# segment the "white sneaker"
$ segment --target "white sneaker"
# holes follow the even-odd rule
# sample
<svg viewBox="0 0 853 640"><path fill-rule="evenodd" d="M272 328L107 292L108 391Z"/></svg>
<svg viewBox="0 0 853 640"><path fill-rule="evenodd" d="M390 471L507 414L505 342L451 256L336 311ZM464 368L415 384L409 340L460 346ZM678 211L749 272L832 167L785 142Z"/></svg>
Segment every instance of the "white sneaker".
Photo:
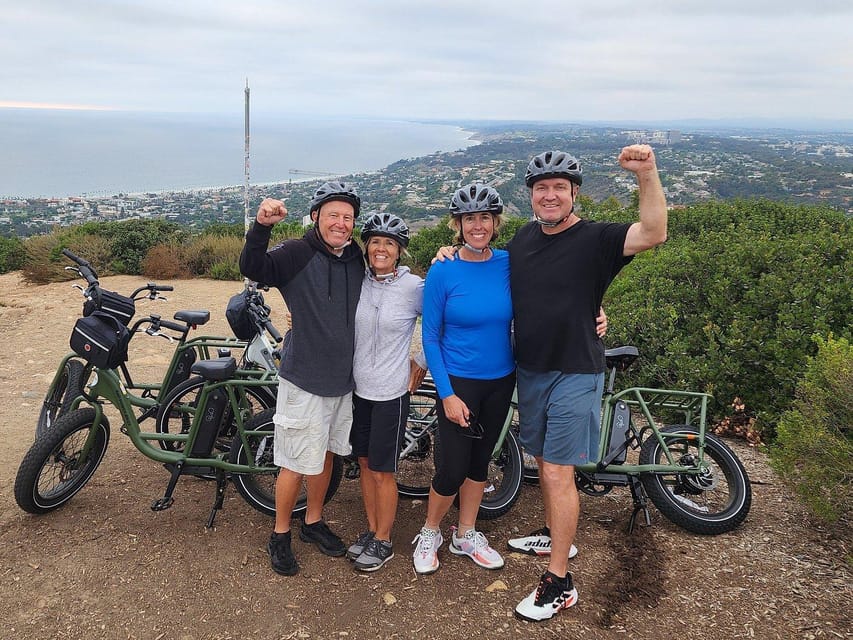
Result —
<svg viewBox="0 0 853 640"><path fill-rule="evenodd" d="M516 617L526 620L536 622L550 619L560 611L576 604L578 599L578 592L573 586L571 574L567 574L566 581L562 581L551 573L546 571L542 576L536 589L519 603L515 609Z"/></svg>
<svg viewBox="0 0 853 640"><path fill-rule="evenodd" d="M546 526L525 536L508 540L508 547L514 551L530 555L543 556L551 555L551 544L550 531ZM578 555L578 550L573 543L570 547L568 558L571 559Z"/></svg>
<svg viewBox="0 0 853 640"><path fill-rule="evenodd" d="M474 529L470 529L460 538L456 536L457 531L457 527L451 527L451 542L449 546L451 553L458 555L467 555L478 565L487 569L498 569L504 566L504 560L499 553L490 546L485 536L480 532Z"/></svg>
<svg viewBox="0 0 853 640"><path fill-rule="evenodd" d="M439 567L439 562L437 556L437 552L443 542L442 532L429 529L424 526L413 541L417 546L413 555L413 563L415 571L419 574L429 574L435 572Z"/></svg>

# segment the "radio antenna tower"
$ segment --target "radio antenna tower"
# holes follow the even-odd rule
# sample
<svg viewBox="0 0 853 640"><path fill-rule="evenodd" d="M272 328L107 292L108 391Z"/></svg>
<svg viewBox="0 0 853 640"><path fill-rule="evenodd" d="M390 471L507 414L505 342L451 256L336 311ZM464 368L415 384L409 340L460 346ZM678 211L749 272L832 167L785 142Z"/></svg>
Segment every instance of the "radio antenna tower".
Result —
<svg viewBox="0 0 853 640"><path fill-rule="evenodd" d="M250 111L249 107L250 91L247 77L245 89L245 146L244 169L244 235L248 232L251 222L249 211L249 183L250 161Z"/></svg>

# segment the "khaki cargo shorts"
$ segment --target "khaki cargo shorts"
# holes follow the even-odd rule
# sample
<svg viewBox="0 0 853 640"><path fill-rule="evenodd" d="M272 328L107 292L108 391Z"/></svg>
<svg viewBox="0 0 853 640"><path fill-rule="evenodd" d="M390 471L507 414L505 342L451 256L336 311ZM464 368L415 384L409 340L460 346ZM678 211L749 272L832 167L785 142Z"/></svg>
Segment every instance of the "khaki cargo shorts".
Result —
<svg viewBox="0 0 853 640"><path fill-rule="evenodd" d="M323 471L327 451L347 456L351 451L349 436L352 424L352 393L336 397L322 397L310 393L281 378L279 383L275 416L274 465L307 475L317 475Z"/></svg>

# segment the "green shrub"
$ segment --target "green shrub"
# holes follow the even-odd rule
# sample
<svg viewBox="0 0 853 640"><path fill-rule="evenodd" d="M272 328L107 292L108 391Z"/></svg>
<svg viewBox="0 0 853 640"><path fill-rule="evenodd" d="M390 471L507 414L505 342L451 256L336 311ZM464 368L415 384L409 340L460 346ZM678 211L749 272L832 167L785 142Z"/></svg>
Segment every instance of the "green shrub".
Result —
<svg viewBox="0 0 853 640"><path fill-rule="evenodd" d="M239 258L243 245L243 238L236 236L223 236L203 235L194 239L185 247L184 252L188 270L193 275L199 277L214 277L212 271L215 265L233 265L233 270L238 274L237 279L239 279ZM218 274L224 274L224 266L218 266L216 270ZM233 278L223 278L218 279L236 279Z"/></svg>
<svg viewBox="0 0 853 640"><path fill-rule="evenodd" d="M19 238L15 237L8 238L0 236L0 273L5 273L21 269L24 263L26 255L24 244Z"/></svg>
<svg viewBox="0 0 853 640"><path fill-rule="evenodd" d="M764 440L772 440L774 426L782 412L790 406L796 382L815 346L810 337L816 333L851 337L849 318L853 316L853 299L850 295L852 224L842 213L817 207L800 207L765 201L710 202L671 212L668 243L636 257L612 283L604 302L612 324L606 344L636 344L642 356L625 380L636 384L702 390L716 395L715 413L722 414L736 396L742 398L748 410L755 411ZM637 213L625 210L616 216L631 220Z"/></svg>
<svg viewBox="0 0 853 640"><path fill-rule="evenodd" d="M816 516L829 522L848 518L853 512L853 386L853 347L847 339L822 339L817 337L817 354L810 359L804 374L797 384L795 400L791 409L785 412L779 421L775 445L771 449L771 460L775 468L791 485Z"/></svg>
<svg viewBox="0 0 853 640"><path fill-rule="evenodd" d="M219 262L212 265L209 270L209 278L216 280L238 281L242 279L238 264L233 262Z"/></svg>

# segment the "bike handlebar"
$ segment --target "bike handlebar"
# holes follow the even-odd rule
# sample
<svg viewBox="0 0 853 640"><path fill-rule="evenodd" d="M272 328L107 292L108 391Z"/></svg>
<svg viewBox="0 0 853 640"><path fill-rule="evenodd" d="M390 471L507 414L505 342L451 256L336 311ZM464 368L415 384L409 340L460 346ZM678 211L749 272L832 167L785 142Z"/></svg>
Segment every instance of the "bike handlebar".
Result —
<svg viewBox="0 0 853 640"><path fill-rule="evenodd" d="M88 261L76 255L65 247L61 251L63 255L64 255L70 259L77 265L79 273L87 282L90 286L98 286L98 277L97 273Z"/></svg>

